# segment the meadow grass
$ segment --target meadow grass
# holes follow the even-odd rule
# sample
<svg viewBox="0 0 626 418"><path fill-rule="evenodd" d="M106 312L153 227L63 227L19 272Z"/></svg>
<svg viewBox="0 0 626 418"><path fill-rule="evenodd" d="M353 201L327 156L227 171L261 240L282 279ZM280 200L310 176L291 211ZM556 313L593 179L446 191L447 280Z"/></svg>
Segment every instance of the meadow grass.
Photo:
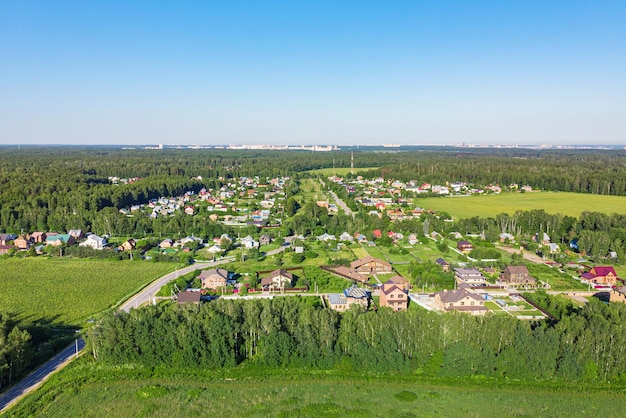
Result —
<svg viewBox="0 0 626 418"><path fill-rule="evenodd" d="M176 265L172 263L154 263L142 261L119 261L37 257L0 259L0 312L15 314L16 319L27 322L36 322L41 321L81 327L89 317L115 305L131 295L150 282L175 269Z"/></svg>
<svg viewBox="0 0 626 418"><path fill-rule="evenodd" d="M512 416L539 416L570 417L621 416L626 405L626 396L620 387L597 387L588 383L582 386L541 382L526 383L484 379L439 379L407 374L371 374L351 372L256 369L249 371L245 367L227 371L180 370L124 366L106 367L83 358L51 378L42 388L8 411L7 416L16 417L43 415L54 417L80 416L89 417L113 416L118 417L229 416L263 417L276 416L367 417L371 416L390 417L436 416L457 417Z"/></svg>
<svg viewBox="0 0 626 418"><path fill-rule="evenodd" d="M549 213L558 213L575 217L579 217L582 212L587 211L607 213L626 213L626 197L620 196L612 196L559 192L537 192L535 193L503 193L499 195L474 195L466 197L430 198L414 199L415 205L428 209L446 212L457 218L486 217L494 217L501 213L512 214L519 210L528 211L535 209L542 209Z"/></svg>

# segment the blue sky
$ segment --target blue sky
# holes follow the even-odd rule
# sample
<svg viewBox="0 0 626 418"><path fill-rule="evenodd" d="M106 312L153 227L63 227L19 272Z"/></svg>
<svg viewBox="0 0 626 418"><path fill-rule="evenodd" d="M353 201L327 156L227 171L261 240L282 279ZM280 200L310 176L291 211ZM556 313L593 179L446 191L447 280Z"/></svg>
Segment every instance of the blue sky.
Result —
<svg viewBox="0 0 626 418"><path fill-rule="evenodd" d="M232 144L383 144L626 144L626 1L476 1L63 1L0 1L0 144Z"/></svg>

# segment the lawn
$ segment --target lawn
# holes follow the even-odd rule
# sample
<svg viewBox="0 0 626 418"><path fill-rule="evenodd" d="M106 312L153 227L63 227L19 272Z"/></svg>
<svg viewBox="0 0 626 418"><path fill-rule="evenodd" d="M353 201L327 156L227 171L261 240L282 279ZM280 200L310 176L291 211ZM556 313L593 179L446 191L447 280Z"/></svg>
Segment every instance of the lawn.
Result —
<svg viewBox="0 0 626 418"><path fill-rule="evenodd" d="M620 196L610 196L561 192L539 192L535 193L505 193L498 195L475 195L467 197L431 198L414 199L415 205L429 209L447 212L456 218L487 217L494 217L502 212L512 214L519 210L526 211L537 209L543 209L549 213L557 213L577 217L584 211L591 211L607 213L626 213L626 197Z"/></svg>
<svg viewBox="0 0 626 418"><path fill-rule="evenodd" d="M381 417L443 416L449 417L534 416L570 417L621 416L626 405L626 396L618 389L606 390L586 383L584 391L574 385L557 385L472 379L444 380L422 378L415 375L363 375L356 373L332 371L298 371L256 370L249 372L244 368L230 371L174 370L133 367L108 367L91 363L84 358L51 378L41 389L29 396L9 411L8 416L19 417L42 415L57 417L77 416L86 417L116 416L120 417L229 416L264 417L270 416Z"/></svg>
<svg viewBox="0 0 626 418"><path fill-rule="evenodd" d="M16 314L18 319L27 322L47 321L70 326L83 326L85 320L95 314L115 305L130 296L146 284L175 269L176 265L171 263L155 263L143 261L117 261L62 258L31 257L0 259L0 311Z"/></svg>
<svg viewBox="0 0 626 418"><path fill-rule="evenodd" d="M300 186L300 192L297 196L301 205L305 203L310 200L316 201L320 201L327 200L328 196L326 192L322 190L322 186L317 179L302 179Z"/></svg>

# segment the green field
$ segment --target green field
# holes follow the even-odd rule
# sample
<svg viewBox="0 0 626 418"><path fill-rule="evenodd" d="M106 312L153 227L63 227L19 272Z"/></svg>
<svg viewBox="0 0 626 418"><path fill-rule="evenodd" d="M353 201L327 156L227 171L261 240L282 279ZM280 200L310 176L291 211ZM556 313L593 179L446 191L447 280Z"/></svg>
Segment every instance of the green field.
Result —
<svg viewBox="0 0 626 418"><path fill-rule="evenodd" d="M16 258L0 259L0 311L16 314L18 319L27 322L42 321L81 327L86 319L95 314L112 306L131 295L146 284L175 269L176 265L169 263L160 263L77 259L36 257L37 258Z"/></svg>
<svg viewBox="0 0 626 418"><path fill-rule="evenodd" d="M436 198L414 199L416 205L424 208L447 212L456 218L485 217L494 217L502 212L512 214L519 210L526 211L537 209L542 209L549 213L557 213L577 217L584 211L592 211L606 213L626 213L626 197L620 196L610 196L561 192L537 192L535 193L505 193L498 195L487 195L483 196L475 195L467 197Z"/></svg>
<svg viewBox="0 0 626 418"><path fill-rule="evenodd" d="M59 417L81 416L86 417L174 417L183 416L310 417L495 417L506 416L545 417L621 416L626 405L626 395L618 389L602 390L586 382L583 390L573 384L568 386L537 382L527 385L518 382L496 381L477 379L431 380L409 375L365 375L335 371L296 371L259 370L248 372L244 369L218 372L195 370L158 369L135 367L108 367L94 364L83 358L56 375L39 390L26 398L7 413L12 417L42 416Z"/></svg>

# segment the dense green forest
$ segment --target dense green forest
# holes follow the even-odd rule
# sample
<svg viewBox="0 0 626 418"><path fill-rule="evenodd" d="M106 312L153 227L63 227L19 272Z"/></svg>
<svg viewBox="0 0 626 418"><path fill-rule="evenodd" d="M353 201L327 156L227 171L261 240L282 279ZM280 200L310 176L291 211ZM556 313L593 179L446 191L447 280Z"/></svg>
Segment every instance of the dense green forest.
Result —
<svg viewBox="0 0 626 418"><path fill-rule="evenodd" d="M476 317L460 314L441 315L420 310L411 310L395 313L390 310L366 311L354 309L342 314L323 309L316 298L276 298L271 300L219 301L197 307L150 307L125 313L121 312L107 315L89 335L91 350L98 361L114 364L133 364L212 368L228 368L246 362L269 366L331 368L360 371L396 371L455 377L485 376L521 379L613 380L626 378L626 364L622 361L626 350L626 307L618 304L606 305L594 299L580 309L572 307L559 311L558 320L534 322L520 321L507 315L491 315ZM540 293L540 304L551 297Z"/></svg>
<svg viewBox="0 0 626 418"><path fill-rule="evenodd" d="M24 327L7 315L0 314L0 389L17 380L34 365L41 363L74 338L74 331L57 326L53 327L49 324L35 323Z"/></svg>

